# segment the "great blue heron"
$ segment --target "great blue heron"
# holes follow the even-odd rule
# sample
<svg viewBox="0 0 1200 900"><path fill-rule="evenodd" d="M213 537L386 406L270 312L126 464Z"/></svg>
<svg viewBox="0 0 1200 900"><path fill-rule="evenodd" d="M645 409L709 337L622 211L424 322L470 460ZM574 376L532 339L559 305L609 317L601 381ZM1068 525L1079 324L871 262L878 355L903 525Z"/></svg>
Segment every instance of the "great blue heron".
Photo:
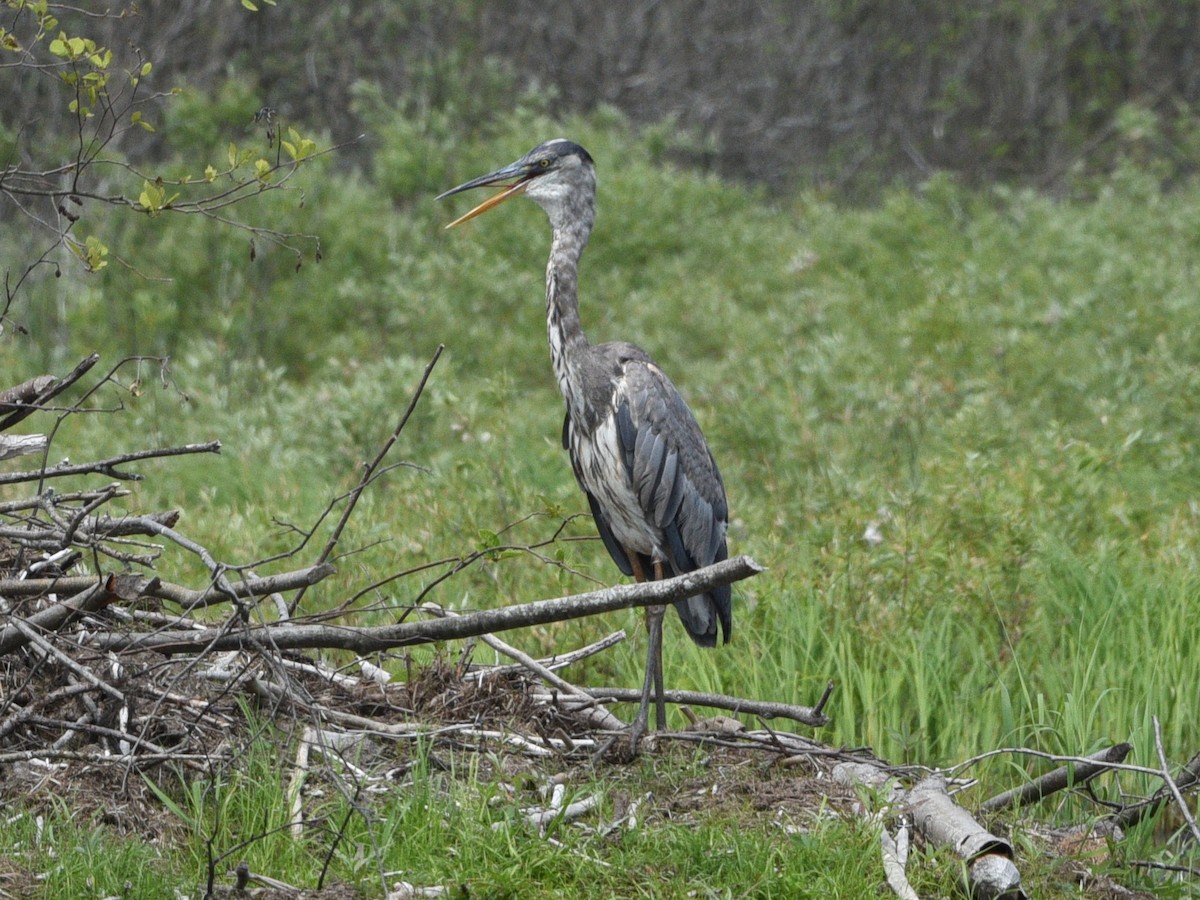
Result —
<svg viewBox="0 0 1200 900"><path fill-rule="evenodd" d="M549 216L553 234L546 276L547 326L553 368L567 407L562 438L604 544L621 571L639 581L671 577L726 559L727 504L721 476L697 422L677 389L643 349L623 341L591 345L583 332L578 311L577 268L594 223L596 183L593 159L583 147L562 138L538 145L515 162L445 192L438 199L481 186L504 185L503 189L445 227L458 225L521 193L538 203ZM715 647L719 625L727 643L732 629L731 588L725 586L674 603L688 634L700 646ZM633 751L648 724L649 697L654 690L657 728L665 728L661 648L663 605L646 608L649 647L639 713L630 731Z"/></svg>

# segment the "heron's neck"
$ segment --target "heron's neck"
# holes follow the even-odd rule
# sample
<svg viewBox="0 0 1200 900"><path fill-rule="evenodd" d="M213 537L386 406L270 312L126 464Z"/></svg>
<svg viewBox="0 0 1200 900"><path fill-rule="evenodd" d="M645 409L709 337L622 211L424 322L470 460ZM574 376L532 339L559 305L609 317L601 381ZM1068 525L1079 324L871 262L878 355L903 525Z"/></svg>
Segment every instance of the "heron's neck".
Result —
<svg viewBox="0 0 1200 900"><path fill-rule="evenodd" d="M547 269L546 282L548 338L554 372L569 411L574 415L582 413L584 403L581 373L578 368L589 342L583 332L579 314L577 287L578 264L588 240L592 223L592 215L572 216L567 224L554 223L553 238Z"/></svg>

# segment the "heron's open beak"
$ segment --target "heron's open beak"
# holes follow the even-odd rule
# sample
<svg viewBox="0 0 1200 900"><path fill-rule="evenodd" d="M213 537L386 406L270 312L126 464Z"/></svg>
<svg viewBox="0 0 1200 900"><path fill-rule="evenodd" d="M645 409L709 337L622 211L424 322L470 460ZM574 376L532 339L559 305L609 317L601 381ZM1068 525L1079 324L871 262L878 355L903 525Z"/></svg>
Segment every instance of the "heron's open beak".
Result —
<svg viewBox="0 0 1200 900"><path fill-rule="evenodd" d="M440 194L436 199L441 199L474 188L500 184L515 178L514 182L505 186L504 190L490 197L463 215L446 225L447 230L481 214L524 191L536 173L523 163L518 161L486 175L481 176Z"/></svg>

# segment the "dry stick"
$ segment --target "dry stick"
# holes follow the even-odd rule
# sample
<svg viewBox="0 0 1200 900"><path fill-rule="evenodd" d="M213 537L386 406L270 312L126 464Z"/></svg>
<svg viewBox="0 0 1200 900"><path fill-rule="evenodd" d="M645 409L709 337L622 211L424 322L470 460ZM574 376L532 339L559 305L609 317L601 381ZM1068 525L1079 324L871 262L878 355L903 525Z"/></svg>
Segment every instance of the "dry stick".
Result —
<svg viewBox="0 0 1200 900"><path fill-rule="evenodd" d="M751 700L724 695L678 690L664 691L663 698L666 703L694 705L756 715L765 719L786 718L813 727L822 727L830 721L817 707L807 707L775 702ZM622 702L637 702L641 697L641 690L626 688L589 688L588 692L598 699L616 700Z"/></svg>
<svg viewBox="0 0 1200 900"><path fill-rule="evenodd" d="M98 677L92 671L81 665L56 647L25 621L16 617L11 617L12 626L23 634L29 641L77 676L121 703L125 703L125 697L121 691Z"/></svg>
<svg viewBox="0 0 1200 900"><path fill-rule="evenodd" d="M264 596L279 592L295 590L315 583L336 571L331 564L323 564L276 575L245 579L231 585L233 592L240 598ZM52 579L0 579L0 597L33 597L56 593L76 594L104 580L96 576L72 576ZM167 600L189 609L208 606L221 602L228 602L229 597L212 586L200 590L142 577L140 596Z"/></svg>
<svg viewBox="0 0 1200 900"><path fill-rule="evenodd" d="M112 484L99 490L78 491L70 492L53 492L53 500L59 504L78 502L86 502L102 495L107 495ZM8 501L0 503L0 514L8 514L28 509L41 509L44 495L38 494L33 497ZM131 491L119 489L112 495L114 498L130 496Z"/></svg>
<svg viewBox="0 0 1200 900"><path fill-rule="evenodd" d="M1055 754L1022 747L1003 747L980 753L942 771L948 777L960 777L959 773L970 767L998 755L1025 755L1060 763L1073 763L1079 765L1085 765L1094 761L1086 757ZM1108 765L1109 769L1159 777L1162 773L1160 769L1130 764L1113 762Z"/></svg>
<svg viewBox="0 0 1200 900"><path fill-rule="evenodd" d="M302 701L287 692L278 684L259 678L253 678L250 685L257 695L270 702L276 702L285 697L306 712L314 714L319 720L338 724L347 728L355 728L363 735L385 737L391 739L425 739L446 735L483 740L490 739L515 745L532 754L542 757L555 756L555 750L567 749L571 746L582 747L592 746L596 742L586 739L571 740L525 736L516 732L505 732L475 728L471 723L461 723L443 726L432 726L413 722L386 723L349 713L342 712L315 702Z"/></svg>
<svg viewBox="0 0 1200 900"><path fill-rule="evenodd" d="M13 412L18 408L23 408L33 404L36 398L57 382L57 377L45 374L31 378L20 384L0 392L0 413L7 414Z"/></svg>
<svg viewBox="0 0 1200 900"><path fill-rule="evenodd" d="M325 563L333 552L362 494L373 479L376 471L400 435L410 418L434 368L444 350L444 344L439 344L432 357L426 366L415 390L398 423L373 460L366 465L358 483L348 496L345 508L329 539L318 558L318 563ZM289 613L293 614L298 607L306 591L302 587L289 606Z"/></svg>
<svg viewBox="0 0 1200 900"><path fill-rule="evenodd" d="M893 774L879 766L863 762L842 762L833 769L833 777L836 782L857 788L865 787L874 793L880 804L878 809L871 809L864 800L856 805L857 813L869 822L879 823L882 862L888 884L900 900L919 900L907 878L906 869L911 821L909 817L902 815L895 839L889 833L884 820L892 805L904 799L904 791Z"/></svg>
<svg viewBox="0 0 1200 900"><path fill-rule="evenodd" d="M46 402L80 379L100 360L99 354L93 353L80 362L68 375L61 379L46 375L33 379L32 382L38 385L32 396L22 402L20 406L0 421L0 431L4 431L21 421L43 406ZM21 391L32 386L30 381L11 390Z"/></svg>
<svg viewBox="0 0 1200 900"><path fill-rule="evenodd" d="M1164 785L1151 797L1125 807L1110 817L1113 822L1122 828L1129 828L1135 826L1145 818L1155 816L1165 802L1171 791ZM1196 753L1185 765L1175 779L1175 784L1181 791L1190 787L1200 781L1200 753Z"/></svg>
<svg viewBox="0 0 1200 900"><path fill-rule="evenodd" d="M193 444L164 448L143 450L91 462L76 464L65 463L28 472L6 473L0 476L0 484L12 484L30 482L40 482L47 478L100 472L110 478L122 480L141 480L142 476L118 471L116 466L142 460L200 453L219 453L221 446L220 441L212 441L201 444Z"/></svg>
<svg viewBox="0 0 1200 900"><path fill-rule="evenodd" d="M4 720L0 722L0 739L5 738L30 716L36 714L38 710L55 705L59 701L80 694L90 693L94 688L89 684L77 682L58 689L48 694L37 695L28 705L22 707L12 704L15 708L14 712Z"/></svg>
<svg viewBox="0 0 1200 900"><path fill-rule="evenodd" d="M1170 769L1163 746L1160 721L1155 715L1152 719L1155 738L1155 746L1162 768L1161 776L1169 789L1183 817L1187 823L1196 842L1200 843L1200 829L1181 793L1170 773Z"/></svg>
<svg viewBox="0 0 1200 900"><path fill-rule="evenodd" d="M890 835L886 827L881 828L880 836L883 868L889 885L900 900L919 900L919 896L912 887L907 878L906 872L909 844L910 823L901 820L895 839Z"/></svg>
<svg viewBox="0 0 1200 900"><path fill-rule="evenodd" d="M497 651L512 658L550 684L572 697L578 698L593 706L587 710L589 723L596 727L617 730L624 729L627 725L608 710L595 706L596 698L591 694L565 680L535 660L527 654L490 634L483 634L482 640ZM423 604L420 609L431 614L444 617L451 617L459 615L432 604Z"/></svg>
<svg viewBox="0 0 1200 900"><path fill-rule="evenodd" d="M0 434L0 460L5 460L19 456L45 452L48 445L48 438L44 435L39 434L21 435L10 435Z"/></svg>
<svg viewBox="0 0 1200 900"><path fill-rule="evenodd" d="M1091 763L1068 764L1043 775L1028 784L1006 791L983 802L977 809L982 813L993 813L1015 806L1022 806L1038 801L1051 794L1072 786L1081 786L1103 772L1111 769L1111 763L1121 763L1132 749L1132 744L1121 743L1087 756Z"/></svg>
<svg viewBox="0 0 1200 900"><path fill-rule="evenodd" d="M28 617L24 623L40 632L50 632L60 630L75 616L81 613L91 612L101 608L113 598L110 583L114 580L111 576L106 583L98 582L72 596L68 600ZM15 625L9 625L0 632L0 657L28 643L29 639L22 630Z"/></svg>
<svg viewBox="0 0 1200 900"><path fill-rule="evenodd" d="M568 666L605 650L625 640L627 634L621 629L593 643L574 650L536 661L551 672ZM480 665L476 668L472 668L463 676L464 680L475 680L521 670L527 668L523 663L508 665Z"/></svg>
<svg viewBox="0 0 1200 900"><path fill-rule="evenodd" d="M43 727L58 727L83 731L129 744L132 749L143 748L154 754L166 755L169 751L141 737L107 727L89 723L77 722L72 723L64 720L35 715L28 717L26 721L32 725L39 725ZM127 756L131 754L121 754Z"/></svg>
<svg viewBox="0 0 1200 900"><path fill-rule="evenodd" d="M753 576L766 570L751 558L740 556L664 581L625 584L571 596L540 601L449 618L372 627L353 627L327 624L317 625L282 624L245 627L237 630L219 629L124 634L102 633L87 635L89 645L110 650L140 649L171 653L239 649L248 645L268 645L280 650L331 648L351 650L363 654L403 646L474 637L490 633L568 620L627 608L666 604Z"/></svg>

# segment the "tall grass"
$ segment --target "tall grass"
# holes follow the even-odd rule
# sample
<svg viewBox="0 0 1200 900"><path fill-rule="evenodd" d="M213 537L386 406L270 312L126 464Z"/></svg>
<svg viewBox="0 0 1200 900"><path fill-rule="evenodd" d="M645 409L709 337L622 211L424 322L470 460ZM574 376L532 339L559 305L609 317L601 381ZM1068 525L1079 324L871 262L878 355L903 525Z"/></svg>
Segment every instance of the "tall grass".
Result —
<svg viewBox="0 0 1200 900"><path fill-rule="evenodd" d="M894 191L875 209L843 208L814 195L777 199L668 165L663 134L637 138L610 114L557 123L536 110L521 111L513 126L455 144L445 163L447 185L514 158L535 141L564 132L585 143L599 162L599 222L580 275L584 323L593 339L632 338L650 350L690 399L722 467L732 504L731 549L755 556L771 570L737 589L733 645L702 653L668 625L667 677L670 684L808 704L834 679L830 742L871 745L888 758L942 764L1008 743L1071 753L1130 738L1141 761L1152 761L1149 718L1160 717L1169 754L1181 759L1197 748L1197 626L1200 351L1195 262L1200 245L1200 186L1164 192L1133 168L1119 170L1097 197L1060 201L1016 190L969 191L939 177L918 192ZM386 435L436 344L448 345L426 398L394 453L416 467L396 469L359 507L336 578L307 595L312 608L333 603L395 571L473 550L497 533L516 545L551 537L564 515L584 509L558 441L561 410L545 351L541 280L549 230L533 204L511 204L449 235L439 229L458 207L382 192L369 177L328 176L308 186L305 206L277 211L326 236L325 261L296 271L279 255L249 263L236 236L123 225L171 283L147 282L116 266L85 282L68 274L58 360L99 346L112 359L129 352L171 352L173 384L119 397L124 414L77 419L56 438L55 454L100 455L155 442L222 438L221 457L146 465L138 506L182 506L188 531L232 563L294 547L297 527L308 527ZM482 562L437 588L435 599L465 608L534 599L617 577L595 541L558 544L563 570L517 554ZM638 618L632 613L517 636L526 649L544 653L625 626L635 639L572 675L582 681L639 684L642 648ZM363 598L384 608L412 600L430 576L405 578ZM27 343L8 355L10 377L48 361L44 347ZM378 172L382 184L421 184L402 173ZM35 296L35 323L53 308L46 295Z"/></svg>

